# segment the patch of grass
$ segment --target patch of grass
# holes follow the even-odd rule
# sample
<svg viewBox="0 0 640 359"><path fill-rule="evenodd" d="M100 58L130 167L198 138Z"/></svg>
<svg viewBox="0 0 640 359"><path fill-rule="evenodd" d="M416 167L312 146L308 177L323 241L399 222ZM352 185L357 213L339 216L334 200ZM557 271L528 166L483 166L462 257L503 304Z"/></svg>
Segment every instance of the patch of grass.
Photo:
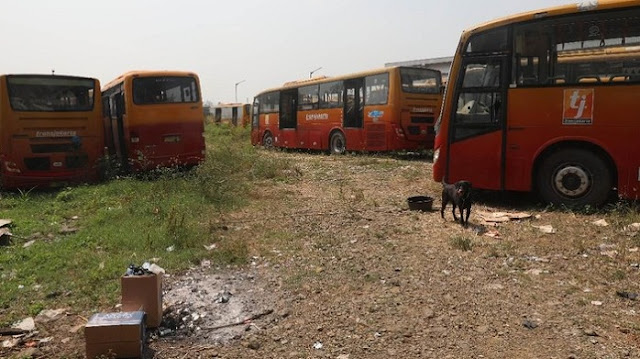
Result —
<svg viewBox="0 0 640 359"><path fill-rule="evenodd" d="M119 279L130 263L139 265L154 258L170 273L181 272L204 258L210 258L214 265L245 264L249 255L247 242L218 239L216 250L208 252L203 245L213 243L210 222L225 212L243 206L255 181L288 178L293 167L288 161L270 158L250 145L248 129L207 125L207 157L205 163L189 171L170 169L160 171L152 176L127 177L96 185L86 185L47 192L27 191L0 194L0 217L13 219L13 245L0 248L0 317L9 322L54 306L66 306L89 311L112 306L119 298ZM36 240L30 247L22 247L29 240Z"/></svg>
<svg viewBox="0 0 640 359"><path fill-rule="evenodd" d="M464 251L472 251L474 244L471 238L463 236L455 236L451 238L450 243L452 247L452 248Z"/></svg>

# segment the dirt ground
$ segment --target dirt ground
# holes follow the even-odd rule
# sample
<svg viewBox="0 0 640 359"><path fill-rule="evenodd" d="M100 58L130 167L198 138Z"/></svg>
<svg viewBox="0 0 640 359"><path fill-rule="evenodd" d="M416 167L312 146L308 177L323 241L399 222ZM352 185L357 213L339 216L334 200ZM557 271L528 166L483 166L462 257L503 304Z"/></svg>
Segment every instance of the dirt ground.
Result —
<svg viewBox="0 0 640 359"><path fill-rule="evenodd" d="M448 208L445 221L439 217L440 185L431 181L431 164L423 159L272 152L263 155L287 158L295 164L288 181L268 182L251 190L251 205L220 220L220 230L212 235L248 243L251 263L245 267L213 267L206 261L187 273L173 273L166 279L165 308L175 330L151 334L147 358L640 358L639 284L640 258L638 229L631 224L639 215L612 211L592 215L547 210L528 197L483 193L474 205L468 229L454 222ZM82 330L71 332L82 320L70 313L57 321L56 331L39 327L40 337L53 336L52 344L38 346L37 357L82 356L83 348ZM434 210L429 212L409 211L406 198L416 195L435 196ZM497 216L499 222L486 222L495 212L526 213L532 217L516 221Z"/></svg>

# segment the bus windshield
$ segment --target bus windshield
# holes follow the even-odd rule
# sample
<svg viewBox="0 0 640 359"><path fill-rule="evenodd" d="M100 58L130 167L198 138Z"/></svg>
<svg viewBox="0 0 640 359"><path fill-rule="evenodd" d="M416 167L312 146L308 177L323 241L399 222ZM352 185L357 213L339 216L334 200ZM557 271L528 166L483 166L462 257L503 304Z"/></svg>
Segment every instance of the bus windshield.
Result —
<svg viewBox="0 0 640 359"><path fill-rule="evenodd" d="M94 92L95 84L93 79L87 79L69 78L53 76L8 76L7 81L10 103L13 110L18 111L52 112L73 111L91 111L94 106Z"/></svg>
<svg viewBox="0 0 640 359"><path fill-rule="evenodd" d="M436 94L440 92L440 85L441 81L439 72L427 69L411 68L401 68L400 71L403 92L414 93Z"/></svg>
<svg viewBox="0 0 640 359"><path fill-rule="evenodd" d="M152 104L175 103L194 103L198 101L199 97L195 78L191 77L171 77L164 76L160 77L147 77L137 78L133 80L133 100L135 104Z"/></svg>

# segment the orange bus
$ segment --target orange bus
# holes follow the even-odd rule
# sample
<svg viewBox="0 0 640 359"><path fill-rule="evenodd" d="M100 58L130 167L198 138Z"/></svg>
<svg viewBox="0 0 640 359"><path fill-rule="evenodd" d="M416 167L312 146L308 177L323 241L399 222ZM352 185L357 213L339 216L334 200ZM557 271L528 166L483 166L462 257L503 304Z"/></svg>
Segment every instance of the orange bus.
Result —
<svg viewBox="0 0 640 359"><path fill-rule="evenodd" d="M52 75L0 75L0 172L1 186L6 189L62 186L72 183L97 181L99 177L99 160L103 154L103 131L101 119L100 85L98 80L92 78Z"/></svg>
<svg viewBox="0 0 640 359"><path fill-rule="evenodd" d="M616 0L603 0L557 7L516 15L490 22L463 32L452 66L436 131L433 178L437 181L453 182L464 179L471 181L475 187L490 190L535 191L545 202L573 206L598 205L606 202L614 191L623 199L638 199L640 192L640 153L637 140L640 133L640 117L636 111L640 90L640 1Z"/></svg>
<svg viewBox="0 0 640 359"><path fill-rule="evenodd" d="M229 125L246 127L250 121L251 104L233 103L219 103L211 108L210 110L214 117L214 123L217 124L230 124Z"/></svg>
<svg viewBox="0 0 640 359"><path fill-rule="evenodd" d="M179 166L190 167L198 164L204 160L205 152L204 129L204 116L198 76L192 72L169 71L132 71L122 75L107 84L102 91L104 114L105 140L110 153L125 170L137 172L166 167Z"/></svg>
<svg viewBox="0 0 640 359"><path fill-rule="evenodd" d="M349 151L382 151L432 149L434 134L433 128L435 116L439 110L441 98L441 75L439 71L416 67L388 67L382 69L335 77L325 77L287 83L282 87L265 91L255 97L252 114L252 145L261 144L266 147L274 147L328 150L332 153L339 154Z"/></svg>

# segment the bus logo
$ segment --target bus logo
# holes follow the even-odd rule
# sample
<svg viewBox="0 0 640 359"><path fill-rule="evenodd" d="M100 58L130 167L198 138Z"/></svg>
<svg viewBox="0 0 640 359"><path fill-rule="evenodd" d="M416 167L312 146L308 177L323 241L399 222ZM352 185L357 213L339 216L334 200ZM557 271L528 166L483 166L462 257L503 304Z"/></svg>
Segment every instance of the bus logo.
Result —
<svg viewBox="0 0 640 359"><path fill-rule="evenodd" d="M51 130L49 131L36 131L36 137L71 137L76 136L76 131L55 130Z"/></svg>
<svg viewBox="0 0 640 359"><path fill-rule="evenodd" d="M566 125L592 125L593 119L594 89L568 89L564 91L563 124Z"/></svg>
<svg viewBox="0 0 640 359"><path fill-rule="evenodd" d="M384 111L376 110L368 112L368 117L371 118L379 118L383 116L384 115Z"/></svg>

